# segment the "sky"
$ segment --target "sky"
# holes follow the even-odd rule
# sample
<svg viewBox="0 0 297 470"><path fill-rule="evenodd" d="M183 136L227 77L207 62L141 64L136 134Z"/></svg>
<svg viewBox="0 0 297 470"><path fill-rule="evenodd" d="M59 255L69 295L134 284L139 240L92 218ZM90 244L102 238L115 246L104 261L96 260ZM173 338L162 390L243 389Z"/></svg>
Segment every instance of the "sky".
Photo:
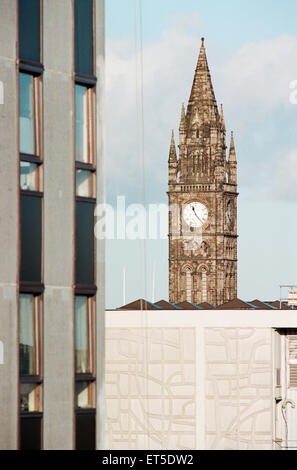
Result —
<svg viewBox="0 0 297 470"><path fill-rule="evenodd" d="M181 104L188 101L201 41L203 35L214 88L218 104L223 103L228 140L233 129L238 162L238 187L239 191L238 212L238 297L248 301L257 298L264 300L279 299L279 284L297 284L297 105L292 102L293 81L297 79L297 1L274 2L266 0L210 0L201 2L192 0L106 0L106 201L116 208L117 196L126 196L126 205L142 202L144 198L138 195L146 192L145 203L167 204L167 164L171 133L174 128L177 141ZM168 299L168 242L166 238L155 240L106 240L106 308L114 308L141 297L150 300ZM140 33L142 29L143 109L141 105L141 76ZM141 154L142 144L145 176L141 178ZM123 296L123 272L124 268L126 281ZM142 7L142 22L140 22L140 3ZM144 131L143 140L141 130L142 122Z"/></svg>

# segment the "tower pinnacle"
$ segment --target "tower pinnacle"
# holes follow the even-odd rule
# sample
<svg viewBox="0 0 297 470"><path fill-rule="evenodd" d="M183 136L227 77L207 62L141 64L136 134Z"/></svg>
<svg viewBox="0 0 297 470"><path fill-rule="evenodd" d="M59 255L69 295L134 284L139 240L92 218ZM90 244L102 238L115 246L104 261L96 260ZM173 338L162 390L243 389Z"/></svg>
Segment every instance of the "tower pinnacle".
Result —
<svg viewBox="0 0 297 470"><path fill-rule="evenodd" d="M169 162L175 162L177 159L176 149L174 136L174 132L172 129L171 141L169 155Z"/></svg>
<svg viewBox="0 0 297 470"><path fill-rule="evenodd" d="M225 132L226 129L224 117L223 108L223 104L221 104L220 107L220 118L222 127Z"/></svg>
<svg viewBox="0 0 297 470"><path fill-rule="evenodd" d="M215 96L212 84L204 43L204 38L202 38L200 50L197 64L187 110L187 117L193 114L198 113L201 122L210 116L214 119L218 118L219 115Z"/></svg>
<svg viewBox="0 0 297 470"><path fill-rule="evenodd" d="M186 125L186 121L185 110L184 103L182 103L181 117L180 122L180 130L182 129L184 130Z"/></svg>
<svg viewBox="0 0 297 470"><path fill-rule="evenodd" d="M231 131L230 151L229 152L229 160L227 161L231 162L236 163L236 153L235 149L234 138L233 131Z"/></svg>

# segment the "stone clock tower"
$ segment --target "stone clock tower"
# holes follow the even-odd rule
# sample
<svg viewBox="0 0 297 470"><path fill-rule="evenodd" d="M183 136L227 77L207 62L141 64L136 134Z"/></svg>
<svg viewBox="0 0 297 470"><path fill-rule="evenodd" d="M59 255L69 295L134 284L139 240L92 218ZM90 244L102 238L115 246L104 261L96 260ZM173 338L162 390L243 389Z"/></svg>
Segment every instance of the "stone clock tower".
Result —
<svg viewBox="0 0 297 470"><path fill-rule="evenodd" d="M226 155L226 131L222 106L219 113L213 89L204 46L203 38L187 110L182 107L179 135L179 158L177 155L173 132L171 141L169 157L169 276L169 297L171 302L176 303L186 300L196 304L206 301L213 304L218 305L237 297L237 165L233 134L232 132L228 159Z"/></svg>

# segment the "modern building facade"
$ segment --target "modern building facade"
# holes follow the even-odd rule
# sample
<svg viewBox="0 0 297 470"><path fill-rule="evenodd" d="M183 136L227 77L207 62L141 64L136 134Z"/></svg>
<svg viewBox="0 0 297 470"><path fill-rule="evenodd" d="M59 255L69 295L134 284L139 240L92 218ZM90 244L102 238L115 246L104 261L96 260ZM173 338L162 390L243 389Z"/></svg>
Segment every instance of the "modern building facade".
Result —
<svg viewBox="0 0 297 470"><path fill-rule="evenodd" d="M218 305L237 297L237 162L233 134L232 132L228 160L226 156L226 130L222 105L219 113L208 66L203 38L187 109L182 108L179 130L179 153L178 157L173 134L172 137L169 156L168 196L170 209L169 218L169 300L174 303L185 301L197 303L208 302Z"/></svg>
<svg viewBox="0 0 297 470"><path fill-rule="evenodd" d="M148 450L284 450L297 448L297 350L296 307L293 311L285 304L279 310L279 302L244 302L237 299L217 308L206 304L198 306L184 303L176 305L163 301L152 304L143 300L134 302L117 310L106 312L106 444L109 449Z"/></svg>
<svg viewBox="0 0 297 470"><path fill-rule="evenodd" d="M1 192L0 205L0 340L3 353L0 363L0 449L91 449L103 447L104 411L104 243L94 238L95 206L104 199L104 0L2 0L0 6L0 80L3 85L4 101L0 106L0 152L3 165L0 171Z"/></svg>

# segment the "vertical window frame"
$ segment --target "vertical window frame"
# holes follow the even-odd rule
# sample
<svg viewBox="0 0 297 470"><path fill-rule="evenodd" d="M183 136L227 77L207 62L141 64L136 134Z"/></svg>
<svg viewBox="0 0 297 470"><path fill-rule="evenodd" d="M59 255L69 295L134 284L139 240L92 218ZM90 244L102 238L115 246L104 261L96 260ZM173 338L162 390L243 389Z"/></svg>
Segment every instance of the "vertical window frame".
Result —
<svg viewBox="0 0 297 470"><path fill-rule="evenodd" d="M42 130L43 126L42 117L42 74L35 74L31 72L21 69L19 74L27 75L31 77L32 81L32 99L33 113L34 145L34 152L32 153L23 152L21 148L21 138L19 144L19 152L22 160L22 155L30 155L36 157L41 163L43 159L42 156ZM19 121L21 117L20 114L20 97L19 100ZM19 96L20 94L20 88L19 90Z"/></svg>
<svg viewBox="0 0 297 470"><path fill-rule="evenodd" d="M86 300L86 319L87 339L87 343L88 349L87 353L88 369L89 369L86 373L76 372L76 362L75 365L75 377L84 380L86 380L90 378L94 379L96 371L95 370L95 353L96 349L95 336L95 303L96 301L95 296L93 296L82 294L75 294L75 301L77 297L84 297ZM76 317L75 319L75 325L76 323ZM76 344L75 346L75 352L76 350ZM76 316L76 310L75 313Z"/></svg>
<svg viewBox="0 0 297 470"><path fill-rule="evenodd" d="M75 162L89 167L89 169L96 169L96 106L96 86L90 85L76 79L74 86L75 90L77 86L83 87L85 91L84 97L86 101L86 114L85 121L84 125L86 126L86 136L87 140L86 147L87 156L86 161L76 159L77 155L75 148ZM76 133L76 98L75 100L75 135ZM76 148L76 137L75 139L75 146ZM75 91L75 97L76 95L76 89Z"/></svg>
<svg viewBox="0 0 297 470"><path fill-rule="evenodd" d="M95 179L96 179L94 170L85 169L83 168L78 168L81 166L77 164L76 169L75 181L76 191L76 196L77 198L81 198L96 199L96 188ZM89 173L88 178L88 194L86 195L80 193L81 189L78 185L78 172L82 172Z"/></svg>
<svg viewBox="0 0 297 470"><path fill-rule="evenodd" d="M33 321L33 327L34 349L34 374L19 374L25 383L27 379L34 378L41 378L43 373L42 366L42 336L43 332L42 327L42 318L41 320L42 312L42 300L41 295L32 293L24 292L20 292L20 296L23 295L28 295L32 296L33 300L32 305L33 309L32 313ZM19 320L21 315L20 302L19 302ZM20 336L19 338L19 346L20 344Z"/></svg>
<svg viewBox="0 0 297 470"><path fill-rule="evenodd" d="M22 390L22 385L27 385L32 386L32 391L34 398L34 409L32 410L22 410L20 406L20 414L22 415L26 415L26 416L38 413L42 413L43 411L43 394L42 383L38 382L28 382L22 381L20 385Z"/></svg>

